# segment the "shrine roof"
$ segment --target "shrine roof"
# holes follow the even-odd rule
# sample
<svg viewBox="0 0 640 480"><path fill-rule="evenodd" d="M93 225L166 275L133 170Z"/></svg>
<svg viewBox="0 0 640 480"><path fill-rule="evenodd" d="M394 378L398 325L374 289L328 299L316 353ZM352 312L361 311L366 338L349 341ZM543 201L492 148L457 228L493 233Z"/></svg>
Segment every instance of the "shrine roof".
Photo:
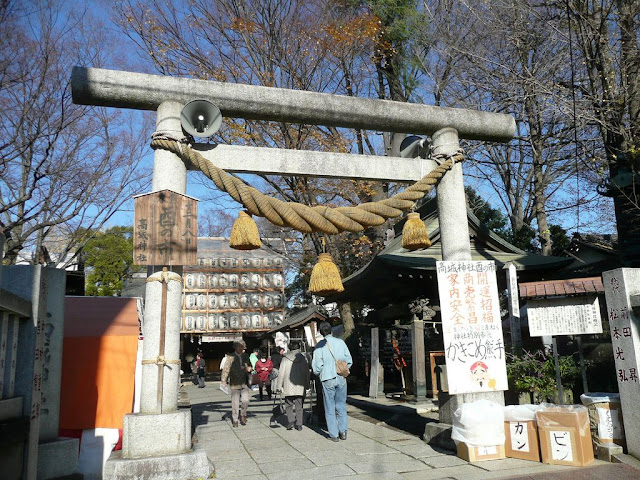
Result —
<svg viewBox="0 0 640 480"><path fill-rule="evenodd" d="M214 257L225 256L240 258L264 257L275 256L285 258L280 252L284 250L284 241L279 238L261 238L262 242L262 247L254 250L240 250L234 249L229 246L229 238L223 237L198 237L197 252L198 258L210 256Z"/></svg>
<svg viewBox="0 0 640 480"><path fill-rule="evenodd" d="M397 289L394 295L407 288L413 288L412 283L423 283L435 280L436 262L442 260L442 252L436 198L431 198L417 210L425 224L432 244L432 247L410 251L402 247L402 229L405 219L394 226L395 235L377 255L366 265L342 280L346 291L338 295L328 297L326 301L369 301L374 300L380 295L380 289L392 290ZM521 250L483 226L471 210L467 209L472 261L493 260L499 270L509 263L513 263L519 272L547 272L559 269L572 262L572 258L532 254ZM402 287L395 284L399 282L403 283Z"/></svg>
<svg viewBox="0 0 640 480"><path fill-rule="evenodd" d="M272 329L268 332L269 334L281 331L294 329L302 326L314 320L325 321L328 317L321 312L316 305L310 305L310 306L293 314L284 320L282 324Z"/></svg>
<svg viewBox="0 0 640 480"><path fill-rule="evenodd" d="M579 295L604 293L604 287L601 277L590 277L586 278L578 278L563 280L559 280L519 283L520 297L524 299L529 298L574 295Z"/></svg>

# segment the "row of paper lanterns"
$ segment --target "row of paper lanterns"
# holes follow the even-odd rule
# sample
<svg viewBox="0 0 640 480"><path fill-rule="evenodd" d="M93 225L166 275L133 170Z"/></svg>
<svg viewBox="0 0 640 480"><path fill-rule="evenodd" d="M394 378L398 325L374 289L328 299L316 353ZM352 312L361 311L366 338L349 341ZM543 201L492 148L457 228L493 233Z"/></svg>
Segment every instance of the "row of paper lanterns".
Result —
<svg viewBox="0 0 640 480"><path fill-rule="evenodd" d="M283 265L283 259L280 257L263 257L241 258L213 257L208 258L198 258L198 265L200 266L218 268L281 268Z"/></svg>
<svg viewBox="0 0 640 480"><path fill-rule="evenodd" d="M184 316L184 330L193 331L223 330L267 328L272 328L281 324L283 320L283 313L262 314L256 312L252 313L235 314L231 315L227 314L191 315Z"/></svg>
<svg viewBox="0 0 640 480"><path fill-rule="evenodd" d="M232 294L185 294L185 299L184 308L187 310L219 309L250 308L278 308L283 306L283 295L278 293L261 293L242 294L234 293Z"/></svg>
<svg viewBox="0 0 640 480"><path fill-rule="evenodd" d="M185 275L185 289L199 289L238 288L248 289L269 288L281 288L283 285L283 278L282 274L260 274L256 273L228 274L224 273L220 274L206 274L202 273L194 274L189 273Z"/></svg>

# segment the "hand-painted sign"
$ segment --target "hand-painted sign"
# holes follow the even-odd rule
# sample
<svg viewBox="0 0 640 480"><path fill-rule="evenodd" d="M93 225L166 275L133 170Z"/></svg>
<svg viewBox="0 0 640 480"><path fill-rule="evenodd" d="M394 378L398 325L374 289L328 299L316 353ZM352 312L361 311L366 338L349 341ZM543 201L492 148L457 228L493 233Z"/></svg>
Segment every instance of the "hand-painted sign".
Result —
<svg viewBox="0 0 640 480"><path fill-rule="evenodd" d="M495 265L493 261L438 261L437 266L438 281L449 389L450 394L468 393L508 389L502 328L501 324Z"/></svg>

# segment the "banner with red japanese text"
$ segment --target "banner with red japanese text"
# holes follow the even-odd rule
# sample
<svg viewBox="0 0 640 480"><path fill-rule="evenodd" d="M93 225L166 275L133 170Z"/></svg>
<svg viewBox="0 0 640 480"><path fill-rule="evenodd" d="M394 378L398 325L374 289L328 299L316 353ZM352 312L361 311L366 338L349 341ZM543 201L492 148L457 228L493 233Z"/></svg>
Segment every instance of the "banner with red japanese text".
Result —
<svg viewBox="0 0 640 480"><path fill-rule="evenodd" d="M498 294L495 263L491 261L436 261L449 392L451 394L473 393L487 391L507 390L508 386L506 370L505 355Z"/></svg>

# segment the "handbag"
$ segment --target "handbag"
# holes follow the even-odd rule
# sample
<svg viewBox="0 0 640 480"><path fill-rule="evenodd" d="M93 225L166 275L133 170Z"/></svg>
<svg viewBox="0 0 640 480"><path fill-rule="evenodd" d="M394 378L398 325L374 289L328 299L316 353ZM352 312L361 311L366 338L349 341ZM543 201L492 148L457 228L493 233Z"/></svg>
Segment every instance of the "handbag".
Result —
<svg viewBox="0 0 640 480"><path fill-rule="evenodd" d="M350 371L347 363L343 360L337 360L334 355L330 345L328 341L326 343L332 356L334 359L336 367L336 370L337 374L345 378L350 374Z"/></svg>
<svg viewBox="0 0 640 480"><path fill-rule="evenodd" d="M250 386L257 385L260 383L259 377L257 373L252 373L254 374L250 374L249 381Z"/></svg>

